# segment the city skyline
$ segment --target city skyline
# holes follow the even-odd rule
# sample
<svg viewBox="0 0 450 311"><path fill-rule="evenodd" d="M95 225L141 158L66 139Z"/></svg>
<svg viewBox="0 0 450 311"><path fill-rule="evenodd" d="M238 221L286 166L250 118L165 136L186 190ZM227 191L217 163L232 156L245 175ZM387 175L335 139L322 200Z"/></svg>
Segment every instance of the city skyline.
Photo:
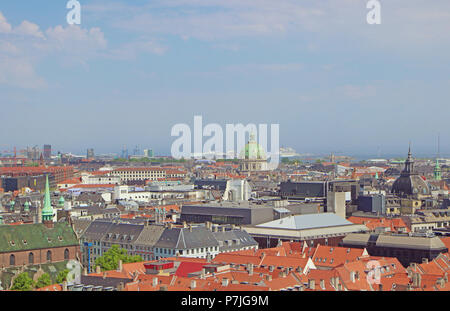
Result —
<svg viewBox="0 0 450 311"><path fill-rule="evenodd" d="M409 1L407 10L398 0L383 4L383 22L379 25L368 25L365 18L367 11L364 1L283 1L275 5L269 1L136 1L132 4L119 1L81 1L82 25L67 25L65 3L55 4L35 0L26 2L27 10L23 9L24 1L5 2L0 9L0 87L2 107L8 111L0 116L4 128L16 129L1 137L0 149L7 150L11 147L50 143L57 149L83 154L92 146L99 153L119 152L124 144L131 147L146 144L160 154L170 154L170 146L174 139L170 134L171 127L178 123L191 124L193 116L201 114L208 123L280 123L280 146L290 146L300 153L328 154L332 152L359 155L387 154L403 155L410 140L416 155L432 155L437 153L436 137L440 132L442 156L450 153L447 119L450 109L445 103L450 89L448 54L450 39L445 34L450 25L448 14L450 3L443 1L426 2L418 0Z"/></svg>

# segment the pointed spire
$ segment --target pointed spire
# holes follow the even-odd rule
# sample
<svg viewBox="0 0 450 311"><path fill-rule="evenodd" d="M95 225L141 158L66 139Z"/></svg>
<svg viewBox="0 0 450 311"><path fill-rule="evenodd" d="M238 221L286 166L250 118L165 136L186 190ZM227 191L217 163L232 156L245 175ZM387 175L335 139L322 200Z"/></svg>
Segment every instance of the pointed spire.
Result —
<svg viewBox="0 0 450 311"><path fill-rule="evenodd" d="M409 143L408 158L409 159L413 158L412 157L411 148L411 140Z"/></svg>
<svg viewBox="0 0 450 311"><path fill-rule="evenodd" d="M411 150L411 142L409 142L409 145L408 156L405 162L405 165L404 172L409 174L413 173L414 168L413 167L413 162Z"/></svg>
<svg viewBox="0 0 450 311"><path fill-rule="evenodd" d="M50 221L49 222L53 220L53 209L51 203L50 194L50 190L48 178L48 175L46 175L46 181L44 199L44 206L42 210L42 220L43 222L48 221Z"/></svg>
<svg viewBox="0 0 450 311"><path fill-rule="evenodd" d="M434 179L436 180L440 180L442 179L441 170L438 159L436 157L436 161L434 171Z"/></svg>

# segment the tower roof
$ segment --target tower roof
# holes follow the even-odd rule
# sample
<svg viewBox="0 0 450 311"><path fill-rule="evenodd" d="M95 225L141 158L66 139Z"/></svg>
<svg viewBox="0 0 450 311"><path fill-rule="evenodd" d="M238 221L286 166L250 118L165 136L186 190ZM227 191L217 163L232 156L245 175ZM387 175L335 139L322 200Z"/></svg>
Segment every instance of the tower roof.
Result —
<svg viewBox="0 0 450 311"><path fill-rule="evenodd" d="M392 187L392 193L400 195L428 194L430 194L429 188L427 184L414 170L414 162L412 158L411 149L411 143L409 146L408 157L405 162L405 166L399 178L397 178Z"/></svg>
<svg viewBox="0 0 450 311"><path fill-rule="evenodd" d="M46 181L44 199L44 206L42 211L42 215L44 221L46 219L48 220L53 217L53 209L51 204L50 193L48 177L48 175L46 175Z"/></svg>

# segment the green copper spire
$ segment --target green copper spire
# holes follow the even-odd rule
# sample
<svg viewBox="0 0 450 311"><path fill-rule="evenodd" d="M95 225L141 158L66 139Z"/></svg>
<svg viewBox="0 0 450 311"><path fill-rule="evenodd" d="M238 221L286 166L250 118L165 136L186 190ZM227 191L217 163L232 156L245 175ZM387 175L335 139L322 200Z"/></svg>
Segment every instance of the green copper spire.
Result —
<svg viewBox="0 0 450 311"><path fill-rule="evenodd" d="M52 221L53 217L53 209L51 205L50 194L49 186L48 175L46 175L46 182L44 198L44 206L42 212L42 221Z"/></svg>
<svg viewBox="0 0 450 311"><path fill-rule="evenodd" d="M30 210L30 204L27 200L24 204L24 210L25 212L29 212Z"/></svg>
<svg viewBox="0 0 450 311"><path fill-rule="evenodd" d="M442 176L441 175L441 170L438 159L436 159L436 162L434 170L434 179L437 180L441 180Z"/></svg>
<svg viewBox="0 0 450 311"><path fill-rule="evenodd" d="M379 179L378 171L377 173L376 171L375 178L375 179Z"/></svg>

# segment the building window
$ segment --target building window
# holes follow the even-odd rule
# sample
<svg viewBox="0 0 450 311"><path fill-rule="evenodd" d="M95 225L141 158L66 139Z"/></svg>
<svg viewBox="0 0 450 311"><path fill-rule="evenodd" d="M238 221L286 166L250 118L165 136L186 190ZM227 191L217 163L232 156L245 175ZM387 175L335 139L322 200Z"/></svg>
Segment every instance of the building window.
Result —
<svg viewBox="0 0 450 311"><path fill-rule="evenodd" d="M10 266L15 266L15 255L11 254L10 257Z"/></svg>
<svg viewBox="0 0 450 311"><path fill-rule="evenodd" d="M34 255L31 251L29 254L29 259L28 257L29 264L34 264Z"/></svg>
<svg viewBox="0 0 450 311"><path fill-rule="evenodd" d="M66 248L64 252L64 259L67 260L69 259L69 249Z"/></svg>
<svg viewBox="0 0 450 311"><path fill-rule="evenodd" d="M48 250L47 253L47 260L49 263L52 259L52 254L50 250Z"/></svg>

